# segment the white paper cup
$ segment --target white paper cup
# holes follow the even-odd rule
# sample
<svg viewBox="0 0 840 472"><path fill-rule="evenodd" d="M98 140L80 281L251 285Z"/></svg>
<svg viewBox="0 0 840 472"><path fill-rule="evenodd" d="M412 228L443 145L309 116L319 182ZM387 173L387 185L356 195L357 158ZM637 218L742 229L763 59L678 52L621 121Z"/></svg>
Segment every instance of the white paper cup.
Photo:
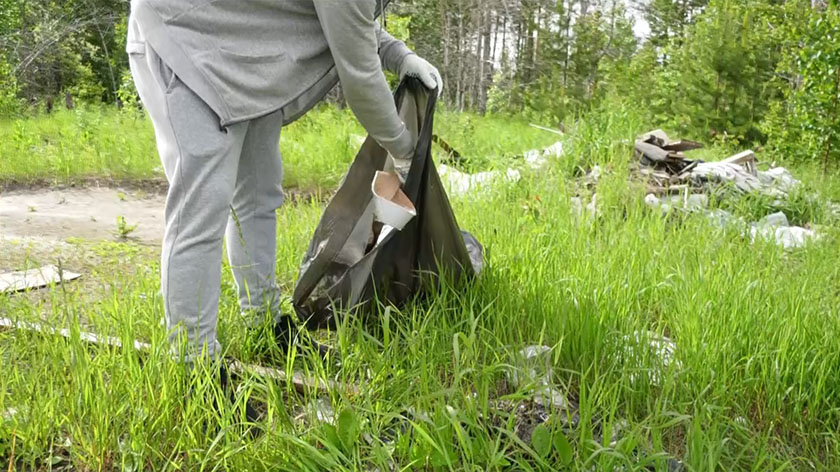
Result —
<svg viewBox="0 0 840 472"><path fill-rule="evenodd" d="M372 183L371 188L374 198L374 216L375 220L400 230L416 215L416 210L408 197L401 191L399 177L393 173L377 171Z"/></svg>

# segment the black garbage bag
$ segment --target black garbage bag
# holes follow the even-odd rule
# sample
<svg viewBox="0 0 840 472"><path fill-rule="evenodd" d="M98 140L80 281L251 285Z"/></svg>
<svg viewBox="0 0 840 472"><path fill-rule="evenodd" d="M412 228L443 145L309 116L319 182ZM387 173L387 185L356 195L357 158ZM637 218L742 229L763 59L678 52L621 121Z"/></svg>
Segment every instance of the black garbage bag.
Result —
<svg viewBox="0 0 840 472"><path fill-rule="evenodd" d="M302 262L293 295L293 304L298 315L312 328L330 325L337 310L371 307L374 300L397 306L416 296L433 292L442 273L459 280L477 275L483 264L483 248L473 236L460 230L431 157L432 131L437 91L429 91L417 79L407 78L398 87L394 95L398 110L407 127L417 138L417 146L410 162L396 162L371 136L367 137L339 188L327 206ZM401 227L381 216L393 202L400 214L417 214ZM381 204L383 194L390 203ZM398 176L405 177L402 186Z"/></svg>

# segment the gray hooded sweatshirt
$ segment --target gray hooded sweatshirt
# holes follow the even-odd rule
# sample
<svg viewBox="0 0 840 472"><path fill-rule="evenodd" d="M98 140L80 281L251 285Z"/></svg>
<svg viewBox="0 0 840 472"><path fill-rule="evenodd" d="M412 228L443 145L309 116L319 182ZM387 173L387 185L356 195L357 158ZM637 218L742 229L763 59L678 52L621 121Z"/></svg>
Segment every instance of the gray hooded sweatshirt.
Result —
<svg viewBox="0 0 840 472"><path fill-rule="evenodd" d="M294 121L318 102L340 79L346 100L360 122L373 137L394 156L403 157L411 152L414 144L398 115L381 68L396 71L410 50L379 27L375 19L385 0L132 0L132 12L146 41L183 82L201 98L219 117L221 127L269 114L282 108L286 123Z"/></svg>

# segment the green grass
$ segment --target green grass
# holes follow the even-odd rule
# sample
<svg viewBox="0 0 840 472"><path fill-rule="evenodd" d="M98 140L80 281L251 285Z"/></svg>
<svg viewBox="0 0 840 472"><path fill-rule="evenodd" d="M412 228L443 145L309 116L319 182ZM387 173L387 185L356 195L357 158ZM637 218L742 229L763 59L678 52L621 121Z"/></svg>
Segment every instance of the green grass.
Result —
<svg viewBox="0 0 840 472"><path fill-rule="evenodd" d="M88 178L123 179L148 179L162 176L155 148L153 129L144 116L129 112L123 113L101 107L82 107L71 111L61 110L49 115L40 115L24 118L0 120L0 183L14 181L26 184L35 181L42 181L49 184L64 184Z"/></svg>
<svg viewBox="0 0 840 472"><path fill-rule="evenodd" d="M626 182L632 138L645 127L639 116L620 108L584 119L568 129L567 154L544 171L524 171L522 181L452 201L460 224L481 239L490 255L485 273L467 288L445 286L429 303L382 310L374 319L346 318L335 335L344 362L326 366L307 356L287 362L318 377L360 382L359 394L336 391L327 396L339 420L336 428L315 420L311 406L316 394L297 395L289 385L255 377L244 378L242 392L266 403L265 433L253 442L234 424L230 407L217 419L203 393L212 391L207 374L188 381L167 355L155 258L133 244L72 241L67 248L52 250L23 245L8 255L20 264L52 262L61 254L69 270L84 264L88 281L47 290L39 296L0 296L0 312L26 320L49 319L54 324L150 342L154 346L143 364L132 351L86 348L79 340L61 341L39 335L0 331L0 412L15 406L19 413L0 424L0 457L11 458L20 470L47 469L52 464L90 470L390 470L393 463L401 470L559 470L565 456L561 442L547 450L516 435L523 425L516 406L534 396L530 385L512 386L506 372L524 365L515 353L528 344L549 345L554 384L579 404L580 424L561 432L562 412L551 412L547 435L567 438L573 451L569 470L666 470L666 457L679 457L690 471L735 470L836 470L840 465L840 348L838 229L827 225L822 241L799 251L784 251L770 243L751 244L736 232L717 229L700 214L665 219L643 205L644 190ZM520 134L527 125L513 125L514 136L506 135L502 119L469 118L474 130L456 138L462 117L444 114L439 128L461 152L492 153L504 160L531 146ZM288 294L322 206L314 201L279 210L277 273ZM254 361L254 343L238 314L230 274L224 273L219 335L230 356ZM588 191L576 182L577 167L596 163L606 170L597 188L601 216L583 220L570 213L570 197ZM324 111L301 124L301 156L313 145L304 137L332 130L340 137L355 127L342 112ZM806 166L792 170L825 199L840 199L838 180ZM676 344L675 361L665 367L646 342L647 332L670 337ZM831 223L819 209L799 210L817 223ZM206 432L208 421L224 425L218 434ZM609 434L621 428L620 440L611 445ZM759 203L743 211L761 212Z"/></svg>
<svg viewBox="0 0 840 472"><path fill-rule="evenodd" d="M61 185L83 182L90 179L119 181L143 179L165 179L155 147L153 127L144 114L128 110L120 112L110 108L83 106L72 111L59 110L49 115L44 114L15 119L0 119L0 186L11 183ZM353 158L365 133L348 108L342 111L332 106L321 106L282 130L280 147L284 164L284 187L310 190L335 188ZM522 120L507 118L482 118L474 115L441 112L438 120L438 133L463 155L466 163L475 166L509 159L529 149L542 147L556 141L556 136L530 127Z"/></svg>

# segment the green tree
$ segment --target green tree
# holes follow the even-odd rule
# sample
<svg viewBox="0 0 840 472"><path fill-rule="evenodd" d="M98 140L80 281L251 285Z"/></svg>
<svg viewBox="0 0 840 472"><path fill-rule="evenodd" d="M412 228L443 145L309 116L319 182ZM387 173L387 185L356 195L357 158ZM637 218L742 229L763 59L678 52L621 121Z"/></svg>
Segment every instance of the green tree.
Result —
<svg viewBox="0 0 840 472"><path fill-rule="evenodd" d="M127 66L124 50L124 39L116 30L115 25L128 14L128 3L120 0L69 0L62 2L47 0L0 0L0 54L12 67L18 93L32 103L44 99L52 104L52 98L66 94L68 106L74 99L115 101L120 77Z"/></svg>
<svg viewBox="0 0 840 472"><path fill-rule="evenodd" d="M609 88L609 82L628 65L637 46L637 41L633 34L633 25L622 3L617 1L589 2L566 0L550 5L540 5L525 12L534 18L529 22L522 22L525 37L533 39L516 42L519 48L513 58L502 62L502 74L496 76L490 95L493 109L499 109L506 102L508 111L523 113L545 123L557 125L567 116L584 109L597 102Z"/></svg>
<svg viewBox="0 0 840 472"><path fill-rule="evenodd" d="M650 27L649 41L655 48L663 48L675 41L678 46L682 44L688 27L693 24L697 17L703 10L710 0L652 0L643 6L643 14Z"/></svg>
<svg viewBox="0 0 840 472"><path fill-rule="evenodd" d="M4 58L0 57L0 116L8 116L16 114L21 110L21 104L18 95L18 91L17 82L10 65L6 62Z"/></svg>
<svg viewBox="0 0 840 472"><path fill-rule="evenodd" d="M671 111L676 125L684 132L697 137L716 137L748 142L764 140L759 126L772 101L779 93L772 80L780 55L776 42L776 27L779 23L779 7L764 1L752 0L747 1L713 0L689 30L682 48L673 45L673 60L665 67L671 70L664 81L664 91L670 95L672 102L665 104Z"/></svg>
<svg viewBox="0 0 840 472"><path fill-rule="evenodd" d="M779 64L776 75L784 93L784 100L776 103L764 126L772 136L771 145L779 154L800 159L821 160L827 168L829 163L840 160L840 12L835 8L816 9L802 8L787 8L787 19L783 33L788 45L784 59Z"/></svg>

